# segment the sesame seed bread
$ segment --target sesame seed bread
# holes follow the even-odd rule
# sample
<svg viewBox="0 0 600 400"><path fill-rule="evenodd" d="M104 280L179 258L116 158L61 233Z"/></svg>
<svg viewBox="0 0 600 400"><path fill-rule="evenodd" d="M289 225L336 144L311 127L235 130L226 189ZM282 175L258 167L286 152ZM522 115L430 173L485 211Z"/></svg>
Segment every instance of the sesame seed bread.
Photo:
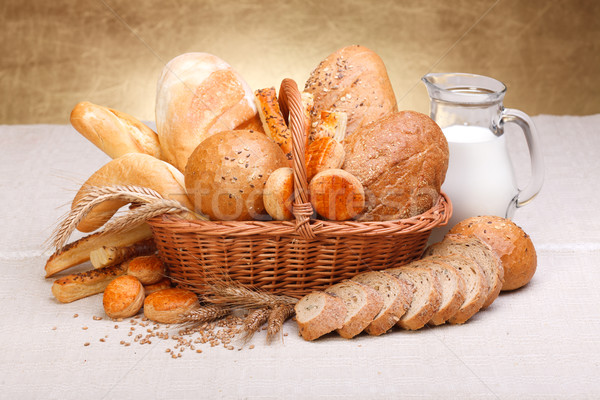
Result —
<svg viewBox="0 0 600 400"><path fill-rule="evenodd" d="M440 257L432 256L407 264L410 267L422 267L430 269L435 273L440 284L442 297L440 306L430 320L428 324L437 325L443 324L448 320L455 315L465 301L467 288L465 281L461 274L450 264L446 262Z"/></svg>
<svg viewBox="0 0 600 400"><path fill-rule="evenodd" d="M344 323L347 311L343 301L334 296L321 291L317 291L307 294L297 302L294 308L296 316L295 318L298 326L300 335L307 341L311 341L342 327Z"/></svg>
<svg viewBox="0 0 600 400"><path fill-rule="evenodd" d="M469 236L457 234L447 234L441 242L434 244L425 250L425 255L462 255L472 259L480 266L484 273L487 285L487 297L481 309L488 307L498 296L502 287L504 273L501 262L499 258L489 245L474 235Z"/></svg>
<svg viewBox="0 0 600 400"><path fill-rule="evenodd" d="M420 267L411 267L404 266L385 270L384 271L398 278L410 282L414 288L413 297L410 307L397 323L400 327L410 330L416 330L422 328L433 316L439 308L442 297L440 284L436 276L431 269Z"/></svg>
<svg viewBox="0 0 600 400"><path fill-rule="evenodd" d="M324 291L339 298L343 301L347 311L342 327L337 329L337 333L343 337L349 339L361 333L375 318L382 308L384 303L383 299L376 290L355 281L347 280L331 286Z"/></svg>
<svg viewBox="0 0 600 400"><path fill-rule="evenodd" d="M377 291L383 300L383 307L370 324L366 327L365 331L370 335L378 336L386 332L392 328L407 311L412 301L413 293L413 288L407 281L399 279L389 274L377 271L371 271L356 275L352 280L368 286Z"/></svg>

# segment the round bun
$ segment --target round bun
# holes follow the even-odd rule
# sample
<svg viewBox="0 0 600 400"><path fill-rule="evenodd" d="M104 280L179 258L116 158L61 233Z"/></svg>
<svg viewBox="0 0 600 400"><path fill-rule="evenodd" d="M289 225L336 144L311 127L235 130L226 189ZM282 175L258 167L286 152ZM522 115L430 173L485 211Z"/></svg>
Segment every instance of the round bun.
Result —
<svg viewBox="0 0 600 400"><path fill-rule="evenodd" d="M156 102L156 121L157 131L164 159L183 172L189 157L198 144L211 135L224 130L232 130L241 125L251 122L257 114L252 90L240 75L226 62L211 54L194 52L180 55L171 60L164 68L158 83Z"/></svg>
<svg viewBox="0 0 600 400"><path fill-rule="evenodd" d="M365 204L365 197L363 187L356 177L345 171L340 169L330 169L318 173L311 181L309 185L310 201L317 213L328 220L343 221L351 219L362 212Z"/></svg>
<svg viewBox="0 0 600 400"><path fill-rule="evenodd" d="M171 279L167 277L164 278L158 282L150 285L144 285L145 296L146 295L147 296L153 293L164 289L171 288L172 284Z"/></svg>
<svg viewBox="0 0 600 400"><path fill-rule="evenodd" d="M262 133L251 131L238 130L220 132L204 140L194 151L190 157L185 172L185 185L197 211L208 216L212 220L237 220L268 219L263 202L263 189L268 178L275 169L287 166L287 158L278 145Z"/></svg>
<svg viewBox="0 0 600 400"><path fill-rule="evenodd" d="M176 323L181 322L181 316L186 313L194 309L198 303L198 299L196 294L188 290L177 288L169 288L154 292L146 297L144 304L144 313L145 317L153 321L163 323Z"/></svg>
<svg viewBox="0 0 600 400"><path fill-rule="evenodd" d="M447 142L439 126L429 116L413 111L401 111L389 115L361 129L345 139L343 144L346 154L343 169L357 177L365 189L366 209L359 219L365 221L374 220L379 221L407 218L421 214L431 208L438 200L440 189L447 171L449 151Z"/></svg>
<svg viewBox="0 0 600 400"><path fill-rule="evenodd" d="M134 258L128 262L127 270L127 274L136 278L144 285L151 285L160 281L165 277L166 269L163 263L157 255L151 255L147 256L139 256Z"/></svg>
<svg viewBox="0 0 600 400"><path fill-rule="evenodd" d="M78 202L83 198L90 187L98 187L120 185L124 186L128 185L137 186L153 189L168 199L176 200L189 209L193 208L192 204L188 198L185 189L184 177L182 173L171 165L152 156L140 153L128 153L109 162L94 173L82 186L73 200L72 209L77 206ZM82 220L76 228L83 232L90 232L99 228L112 217L117 210L127 203L123 201L109 200L101 203L94 207Z"/></svg>
<svg viewBox="0 0 600 400"><path fill-rule="evenodd" d="M357 45L342 48L333 53L320 63L311 74L305 85L305 92L311 93L314 98L314 109L317 113L321 111L338 111L345 112L348 116L346 130L349 136L364 126L397 109L396 99L384 63L376 53L365 47Z"/></svg>
<svg viewBox="0 0 600 400"><path fill-rule="evenodd" d="M265 208L269 215L275 220L291 220L293 217L292 209L294 194L293 172L292 168L284 167L276 170L270 175L264 187L263 200Z"/></svg>
<svg viewBox="0 0 600 400"><path fill-rule="evenodd" d="M105 289L103 296L103 304L105 312L107 316L114 319L119 318L127 318L136 315L143 305L145 294L143 286L137 278L127 275L123 275L112 280Z"/></svg>
<svg viewBox="0 0 600 400"><path fill-rule="evenodd" d="M517 289L525 285L532 279L537 267L537 256L532 240L520 227L510 220L495 216L478 216L461 221L450 230L449 234L475 235L488 244L500 258L504 269L504 282L501 290L506 291Z"/></svg>

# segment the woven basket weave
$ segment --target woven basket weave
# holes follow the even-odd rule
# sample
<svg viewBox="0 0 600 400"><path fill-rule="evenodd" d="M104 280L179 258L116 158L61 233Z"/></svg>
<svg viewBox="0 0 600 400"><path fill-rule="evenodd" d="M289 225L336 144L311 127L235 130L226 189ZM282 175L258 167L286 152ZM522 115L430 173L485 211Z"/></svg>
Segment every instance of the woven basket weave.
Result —
<svg viewBox="0 0 600 400"><path fill-rule="evenodd" d="M436 205L424 213L414 217L400 220L359 222L355 221L327 221L310 219L314 212L309 201L305 164L304 118L300 94L294 81L287 79L282 82L279 98L282 111L289 121L293 139L293 161L295 196L293 211L295 221L189 221L177 216L165 214L149 220L160 257L170 269L170 274L179 285L202 294L204 284L231 279L249 287L298 298L312 291L321 289L367 270L376 270L403 265L420 256L434 227L446 224L452 212L451 203L444 194L440 195Z"/></svg>

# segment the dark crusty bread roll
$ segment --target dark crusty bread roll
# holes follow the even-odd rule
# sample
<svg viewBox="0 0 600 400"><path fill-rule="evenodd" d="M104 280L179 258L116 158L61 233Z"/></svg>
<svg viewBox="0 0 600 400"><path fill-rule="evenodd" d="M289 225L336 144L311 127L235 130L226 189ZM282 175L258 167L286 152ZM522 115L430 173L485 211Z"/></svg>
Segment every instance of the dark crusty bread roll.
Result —
<svg viewBox="0 0 600 400"><path fill-rule="evenodd" d="M286 167L288 163L286 156L279 146L264 134L252 131L237 130L219 132L204 140L194 151L190 157L185 172L185 183L188 194L198 212L206 215L212 220L246 220L267 218L263 200L263 192L265 184L271 173L279 168Z"/></svg>
<svg viewBox="0 0 600 400"><path fill-rule="evenodd" d="M318 113L322 111L340 111L347 113L347 135L351 135L357 130L389 113L397 110L396 99L384 63L376 53L365 47L357 45L353 45L339 49L324 60L313 70L305 85L305 92L311 93L314 97L314 110Z"/></svg>
<svg viewBox="0 0 600 400"><path fill-rule="evenodd" d="M439 193L447 171L449 151L447 142L439 126L429 116L413 111L402 111L390 114L356 132L344 140L345 160L342 168L358 178L365 190L366 202L365 212L357 219L364 220L390 220L406 218L420 214L432 207L438 200Z"/></svg>
<svg viewBox="0 0 600 400"><path fill-rule="evenodd" d="M508 219L496 216L478 216L461 221L450 230L449 234L475 235L488 244L500 258L504 272L504 282L502 286L502 291L514 290L527 284L532 278L535 273L537 265L537 257L535 248L531 239L518 225Z"/></svg>

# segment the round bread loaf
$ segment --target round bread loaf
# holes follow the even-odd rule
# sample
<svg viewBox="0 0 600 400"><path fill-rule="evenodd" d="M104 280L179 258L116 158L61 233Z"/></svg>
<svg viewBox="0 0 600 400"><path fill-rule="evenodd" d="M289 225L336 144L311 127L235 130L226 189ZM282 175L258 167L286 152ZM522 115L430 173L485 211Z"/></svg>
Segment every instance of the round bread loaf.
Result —
<svg viewBox="0 0 600 400"><path fill-rule="evenodd" d="M393 220L411 217L425 212L437 202L441 186L445 178L448 165L448 144L439 126L429 116L413 111L402 111L388 115L356 132L344 140L345 160L342 168L358 178L365 190L366 202L365 212L357 219L365 221L372 220Z"/></svg>
<svg viewBox="0 0 600 400"><path fill-rule="evenodd" d="M272 172L287 165L287 158L278 145L262 133L251 131L237 130L220 132L204 140L194 151L190 157L185 172L185 183L189 196L197 211L206 215L213 220L238 220L267 219L263 199L263 192L265 184Z"/></svg>
<svg viewBox="0 0 600 400"><path fill-rule="evenodd" d="M488 244L500 258L504 271L504 282L502 286L502 291L507 291L517 289L527 284L532 278L535 273L537 265L537 254L531 238L515 223L508 219L496 216L478 216L461 221L450 230L449 234L475 235Z"/></svg>
<svg viewBox="0 0 600 400"><path fill-rule="evenodd" d="M127 318L136 315L142 307L145 296L145 292L143 286L138 279L132 276L124 275L113 279L107 286L103 295L103 305L106 315L111 318Z"/></svg>
<svg viewBox="0 0 600 400"><path fill-rule="evenodd" d="M345 171L340 169L329 169L319 173L314 176L309 185L310 201L316 212L321 216L329 220L342 221L349 220L361 213L364 208L365 198L363 187L356 177Z"/></svg>
<svg viewBox="0 0 600 400"><path fill-rule="evenodd" d="M345 112L348 116L346 129L347 135L351 135L359 129L389 113L397 110L397 102L384 63L376 53L365 47L357 45L342 48L331 54L314 69L305 85L304 91L312 94L314 98L314 112L327 111L338 111Z"/></svg>
<svg viewBox="0 0 600 400"><path fill-rule="evenodd" d="M164 159L183 172L189 157L198 144L211 135L224 130L230 130L247 123L257 115L252 89L228 63L213 55L205 53L186 53L173 58L164 68L158 83L156 102L156 120L157 132Z"/></svg>
<svg viewBox="0 0 600 400"><path fill-rule="evenodd" d="M153 321L163 323L176 323L181 322L183 314L193 310L198 304L198 299L196 294L186 289L174 288L169 288L154 292L146 297L144 304L144 313L145 317Z"/></svg>

